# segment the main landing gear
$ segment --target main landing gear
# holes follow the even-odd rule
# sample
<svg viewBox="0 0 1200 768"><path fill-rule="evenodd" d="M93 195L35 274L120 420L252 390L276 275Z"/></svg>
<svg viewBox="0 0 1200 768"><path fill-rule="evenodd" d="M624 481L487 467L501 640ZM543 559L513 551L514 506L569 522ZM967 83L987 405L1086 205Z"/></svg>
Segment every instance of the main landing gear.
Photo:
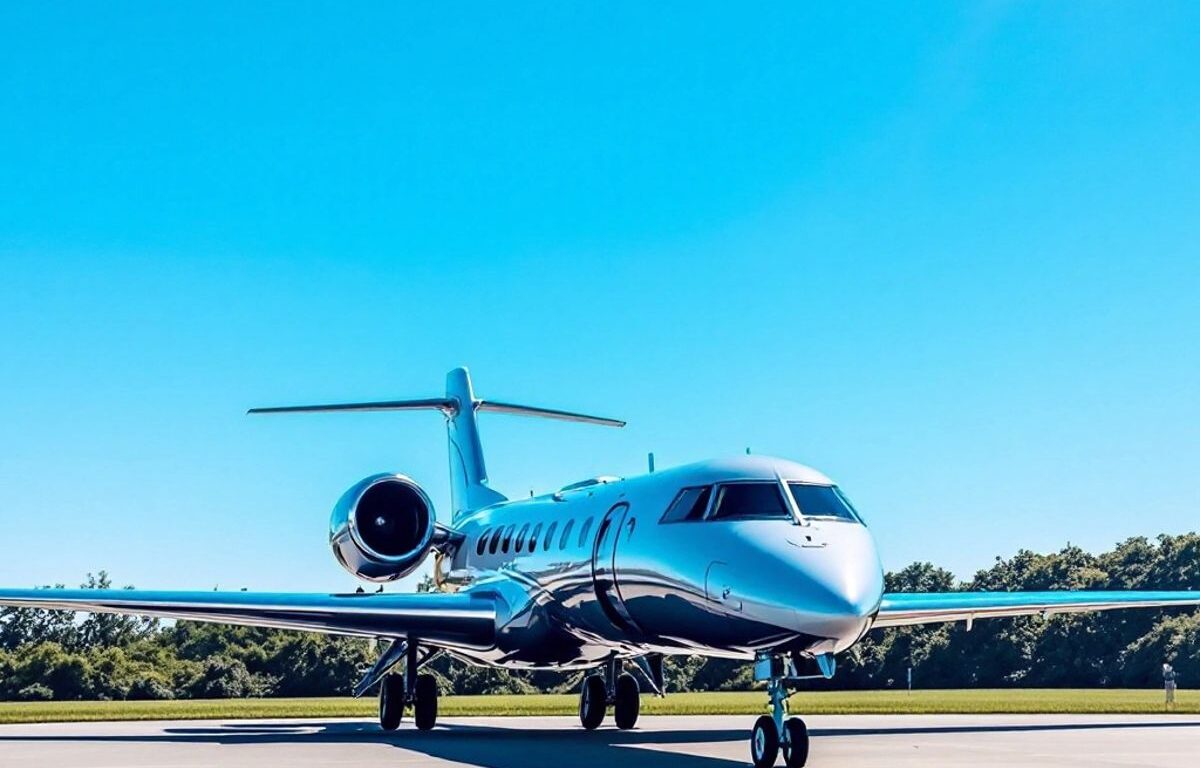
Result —
<svg viewBox="0 0 1200 768"><path fill-rule="evenodd" d="M582 726L588 730L593 730L600 726L604 719L608 706L612 704L615 723L619 729L627 730L635 727L640 711L640 687L636 678L628 672L618 673L618 663L616 659L611 659L605 663L604 675L592 674L584 677L580 700L579 715Z"/></svg>
<svg viewBox="0 0 1200 768"><path fill-rule="evenodd" d="M414 723L419 730L431 730L436 723L438 708L438 692L436 680L432 675L418 673L420 665L432 657L432 653L419 660L416 642L411 642L408 648L404 672L387 674L382 680L380 686L379 709L380 727L386 731L394 731L400 726L406 706L411 705Z"/></svg>
<svg viewBox="0 0 1200 768"><path fill-rule="evenodd" d="M772 768L782 750L784 764L789 768L801 768L806 765L809 751L809 735L804 721L798 717L788 717L788 684L804 679L831 678L836 670L833 654L826 653L810 658L794 654L787 656L763 656L756 660L754 670L755 680L766 680L773 714L760 716L753 726L750 743L751 759L755 768Z"/></svg>

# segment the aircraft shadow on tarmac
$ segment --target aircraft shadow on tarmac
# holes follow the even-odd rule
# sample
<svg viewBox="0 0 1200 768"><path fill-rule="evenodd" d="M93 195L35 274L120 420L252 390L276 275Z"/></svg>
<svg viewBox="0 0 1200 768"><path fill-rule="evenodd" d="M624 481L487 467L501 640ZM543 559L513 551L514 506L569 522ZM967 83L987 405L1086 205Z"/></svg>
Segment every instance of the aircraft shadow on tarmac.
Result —
<svg viewBox="0 0 1200 768"><path fill-rule="evenodd" d="M590 733L575 729L547 729L507 728L451 723L430 732L403 729L393 733L383 733L373 723L339 722L264 722L224 723L207 726L165 728L162 732L142 735L56 735L46 734L6 735L0 732L0 745L4 742L187 743L241 745L359 743L390 744L408 751L481 768L526 768L531 765L551 765L568 761L573 768L608 768L619 761L623 768L650 766L665 768L724 768L745 765L747 760L688 754L686 745L748 741L746 729L620 731L606 728ZM1185 727L1200 730L1200 721L1161 720L1117 723L1015 723L880 727L876 728L814 728L809 732L814 738L878 736L1112 730ZM640 746L682 747L683 752L660 749L629 749Z"/></svg>

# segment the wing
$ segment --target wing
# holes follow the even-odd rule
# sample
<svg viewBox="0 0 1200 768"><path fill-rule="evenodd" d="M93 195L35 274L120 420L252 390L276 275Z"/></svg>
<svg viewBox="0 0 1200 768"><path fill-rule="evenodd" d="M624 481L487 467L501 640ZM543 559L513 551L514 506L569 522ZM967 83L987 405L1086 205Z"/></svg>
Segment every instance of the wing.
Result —
<svg viewBox="0 0 1200 768"><path fill-rule="evenodd" d="M322 594L227 592L173 592L129 590L0 589L0 606L125 614L308 631L366 637L417 637L436 645L467 648L491 648L495 636L498 607L497 599L493 594L463 593L388 594L384 593Z"/></svg>
<svg viewBox="0 0 1200 768"><path fill-rule="evenodd" d="M938 593L885 593L872 627L890 627L964 620L968 622L982 618L1098 611L1126 608L1145 608L1200 605L1200 592L1182 591L1047 591L1043 592L960 592Z"/></svg>

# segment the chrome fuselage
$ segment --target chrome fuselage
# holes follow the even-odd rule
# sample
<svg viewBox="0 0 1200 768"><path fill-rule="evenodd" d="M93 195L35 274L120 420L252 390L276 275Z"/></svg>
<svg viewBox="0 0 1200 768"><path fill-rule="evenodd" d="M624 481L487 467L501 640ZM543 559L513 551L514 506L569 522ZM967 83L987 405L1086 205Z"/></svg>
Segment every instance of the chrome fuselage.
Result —
<svg viewBox="0 0 1200 768"><path fill-rule="evenodd" d="M883 575L874 540L862 521L803 515L787 490L790 484L829 487L834 484L815 470L787 461L757 455L698 463L628 479L600 478L553 494L484 507L454 522L459 545L436 560L435 579L441 589L495 590L510 608L499 624L495 647L486 651L463 649L456 652L476 662L528 668L585 668L607 658L662 653L753 659L758 652L787 650L813 654L836 653L852 645L866 632L882 598ZM786 519L705 519L664 521L664 515L685 489L718 488L742 483L776 484L789 509Z"/></svg>

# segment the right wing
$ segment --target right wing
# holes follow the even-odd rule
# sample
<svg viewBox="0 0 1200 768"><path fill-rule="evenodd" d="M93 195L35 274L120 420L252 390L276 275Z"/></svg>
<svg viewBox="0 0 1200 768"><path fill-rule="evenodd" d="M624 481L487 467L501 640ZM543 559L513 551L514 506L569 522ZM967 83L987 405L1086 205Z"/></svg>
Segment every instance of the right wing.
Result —
<svg viewBox="0 0 1200 768"><path fill-rule="evenodd" d="M881 607L871 627L876 628L959 621L972 622L976 619L1100 611L1128 608L1155 608L1200 605L1200 592L1184 591L1085 591L1058 590L1037 592L959 592L937 593L888 593L883 595Z"/></svg>
<svg viewBox="0 0 1200 768"><path fill-rule="evenodd" d="M181 592L128 590L0 589L0 606L125 614L318 632L363 637L415 637L439 646L485 649L494 645L501 598L492 593L429 593L407 594L373 593L327 594L232 592Z"/></svg>

